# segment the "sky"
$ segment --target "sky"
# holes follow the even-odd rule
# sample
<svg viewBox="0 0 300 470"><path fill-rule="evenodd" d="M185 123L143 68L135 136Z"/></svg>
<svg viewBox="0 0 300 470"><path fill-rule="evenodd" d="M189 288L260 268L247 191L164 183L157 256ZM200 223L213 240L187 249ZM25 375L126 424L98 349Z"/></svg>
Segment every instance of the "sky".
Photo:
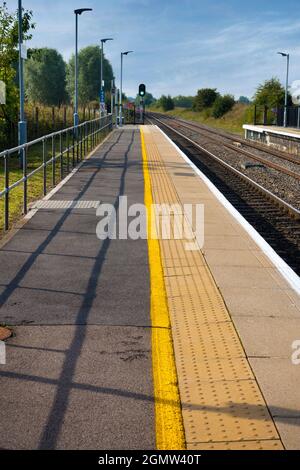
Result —
<svg viewBox="0 0 300 470"><path fill-rule="evenodd" d="M106 56L112 64L118 83L120 74L120 50L134 50L134 53L124 58L124 82L123 89L128 96L136 96L139 83L145 83L149 92L158 97L163 94L180 95L195 95L199 88L207 87L216 88L222 93L231 93L237 98L242 95L252 97L258 84L274 75L284 83L286 71L286 59L276 54L278 50L290 52L290 82L300 79L300 4L299 0L145 0L23 0L24 9L32 9L36 26L32 41L26 43L28 47L54 47L68 60L74 50L74 8L93 7L93 12L86 13L79 18L79 46L83 47L93 44L99 44L102 37L113 37L114 41L106 44ZM6 0L9 10L17 9L17 0Z"/></svg>

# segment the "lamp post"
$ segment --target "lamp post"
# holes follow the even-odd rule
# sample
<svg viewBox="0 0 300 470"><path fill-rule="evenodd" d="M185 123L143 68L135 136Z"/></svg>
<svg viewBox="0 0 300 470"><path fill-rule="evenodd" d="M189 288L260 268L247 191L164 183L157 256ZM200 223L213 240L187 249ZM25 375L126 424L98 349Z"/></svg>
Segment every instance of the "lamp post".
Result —
<svg viewBox="0 0 300 470"><path fill-rule="evenodd" d="M77 127L79 123L78 106L78 16L87 11L92 11L92 9L90 8L81 8L83 9L78 9L74 10L75 18L75 90L74 111L74 127Z"/></svg>
<svg viewBox="0 0 300 470"><path fill-rule="evenodd" d="M278 52L278 54L282 56L287 58L287 66L286 77L285 96L284 116L284 127L287 127L287 114L288 96L289 77L289 60L290 56L288 53Z"/></svg>
<svg viewBox="0 0 300 470"><path fill-rule="evenodd" d="M124 51L126 52L121 52L121 67L120 82L120 86L119 105L119 125L122 126L122 98L123 80L123 56L124 56L134 52L132 51Z"/></svg>
<svg viewBox="0 0 300 470"><path fill-rule="evenodd" d="M104 45L107 41L111 41L114 39L112 38L103 38L105 39L101 39L101 77L100 96L100 115L102 115L103 108L104 106L103 105L105 102L104 91L105 86L103 73L103 69L104 49Z"/></svg>
<svg viewBox="0 0 300 470"><path fill-rule="evenodd" d="M113 77L113 79L111 81L111 113L113 116L114 112L114 105L115 89L115 77Z"/></svg>
<svg viewBox="0 0 300 470"><path fill-rule="evenodd" d="M21 145L25 144L27 140L27 124L25 119L24 100L25 102L24 87L23 62L24 58L23 43L23 27L22 0L18 0L18 31L19 53L19 84L20 106L20 114L18 128L18 144ZM19 153L20 163L21 168L23 165L23 161L24 149Z"/></svg>

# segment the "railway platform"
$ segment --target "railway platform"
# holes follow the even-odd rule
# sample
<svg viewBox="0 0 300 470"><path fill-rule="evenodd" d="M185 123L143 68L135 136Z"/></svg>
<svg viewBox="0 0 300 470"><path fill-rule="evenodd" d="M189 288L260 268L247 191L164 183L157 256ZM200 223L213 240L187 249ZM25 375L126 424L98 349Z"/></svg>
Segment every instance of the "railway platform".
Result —
<svg viewBox="0 0 300 470"><path fill-rule="evenodd" d="M256 125L244 124L243 128L245 132L245 138L251 141L261 143L269 147L298 156L300 155L300 129L291 127L283 127L272 125Z"/></svg>
<svg viewBox="0 0 300 470"><path fill-rule="evenodd" d="M12 326L15 335L6 341L6 365L0 365L1 423L0 447L4 449L185 449L193 450L244 449L300 449L300 366L296 348L300 341L300 283L298 278L164 133L155 126L126 126L116 130L54 191L33 206L28 218L2 245L0 251L1 272L0 277L1 296L0 323ZM139 236L133 237L115 229L125 196L127 206L149 215L146 219L140 218ZM109 210L109 237L99 236L99 219ZM170 230L162 234L160 224L167 218ZM153 207L163 209L153 220ZM181 221L186 229L179 234ZM145 221L147 236L142 235Z"/></svg>

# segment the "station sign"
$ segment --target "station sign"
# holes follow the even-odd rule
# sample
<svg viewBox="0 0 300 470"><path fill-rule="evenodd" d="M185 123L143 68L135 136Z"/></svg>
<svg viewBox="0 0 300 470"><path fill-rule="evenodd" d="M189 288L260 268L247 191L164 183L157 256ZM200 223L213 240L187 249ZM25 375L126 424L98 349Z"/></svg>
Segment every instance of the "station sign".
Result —
<svg viewBox="0 0 300 470"><path fill-rule="evenodd" d="M100 103L105 103L105 94L104 90L101 90L100 93Z"/></svg>

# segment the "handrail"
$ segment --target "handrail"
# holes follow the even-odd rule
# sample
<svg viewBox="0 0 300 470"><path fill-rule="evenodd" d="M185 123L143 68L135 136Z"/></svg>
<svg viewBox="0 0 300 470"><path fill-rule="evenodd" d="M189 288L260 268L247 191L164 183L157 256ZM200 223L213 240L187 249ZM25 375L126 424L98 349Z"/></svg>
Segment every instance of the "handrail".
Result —
<svg viewBox="0 0 300 470"><path fill-rule="evenodd" d="M28 198L27 189L28 180L38 172L43 170L43 194L47 195L47 167L52 164L52 187L56 186L56 162L59 161L60 167L60 178L63 179L65 172L64 167L66 163L66 173L71 172L70 168L74 168L100 141L100 134L107 129L112 129L113 123L112 114L87 121L75 126L70 127L46 135L24 144L1 152L0 156L4 161L4 189L0 191L0 199L4 196L4 230L8 230L9 226L10 200L10 192L15 188L23 184L23 215L27 213ZM22 164L23 174L21 178L10 184L10 155L18 153ZM28 173L28 150L36 144L42 144L41 154L42 158L42 163ZM47 158L48 153L46 147L49 140L51 141L51 157ZM59 145L59 150L57 153L57 142ZM66 156L66 162L63 161Z"/></svg>

